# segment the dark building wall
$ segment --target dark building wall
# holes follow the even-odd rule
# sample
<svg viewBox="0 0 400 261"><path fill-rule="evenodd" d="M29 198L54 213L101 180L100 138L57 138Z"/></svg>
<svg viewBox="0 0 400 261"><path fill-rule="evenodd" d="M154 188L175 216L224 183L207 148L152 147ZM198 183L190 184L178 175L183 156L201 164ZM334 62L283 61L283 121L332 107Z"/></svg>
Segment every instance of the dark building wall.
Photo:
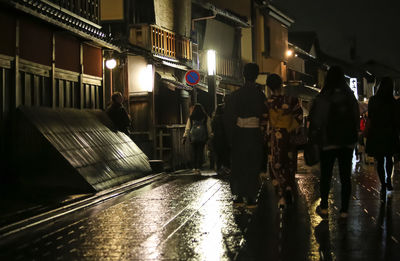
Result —
<svg viewBox="0 0 400 261"><path fill-rule="evenodd" d="M83 59L84 73L87 74L99 77L102 77L102 53L101 48L95 47L90 45L84 44L83 47Z"/></svg>
<svg viewBox="0 0 400 261"><path fill-rule="evenodd" d="M41 106L59 108L89 108L96 109L103 108L104 101L103 94L103 60L101 48L83 43L83 40L65 31L61 31L55 27L35 18L18 13L11 10L0 12L0 27L5 36L0 46L0 68L0 72L4 71L3 79L0 83L0 88L2 95L0 94L2 118L6 117L6 113L19 105L29 106ZM78 77L81 73L81 61L83 65L83 78ZM16 41L19 37L19 49L16 45ZM84 55L82 62L80 56L81 51ZM53 63L53 50L55 51L54 64Z"/></svg>
<svg viewBox="0 0 400 261"><path fill-rule="evenodd" d="M189 38L191 35L191 0L177 0L175 1L174 2L174 14L175 12L174 19L174 24L176 25L175 30L178 34L185 36Z"/></svg>
<svg viewBox="0 0 400 261"><path fill-rule="evenodd" d="M2 34L2 39L0 42L0 54L6 54L4 55L14 56L15 54L15 32L16 32L15 28L16 20L13 14L7 13L3 11L0 11L0 30Z"/></svg>
<svg viewBox="0 0 400 261"><path fill-rule="evenodd" d="M56 67L61 69L68 70L76 72L80 72L80 43L78 39L66 33L55 33L55 45L56 43L55 53L56 57L55 62Z"/></svg>
<svg viewBox="0 0 400 261"><path fill-rule="evenodd" d="M177 124L179 123L179 90L172 90L160 83L159 91L155 98L155 105L156 123L160 125Z"/></svg>
<svg viewBox="0 0 400 261"><path fill-rule="evenodd" d="M67 31L54 26L43 20L22 13L1 4L0 9L0 29L3 34L0 43L0 150L3 156L11 145L7 145L11 131L9 126L14 117L13 113L18 106L34 107L102 109L104 105L103 86L103 61L101 48L85 44L83 39ZM1 156L0 165L4 165L2 161L9 161ZM85 60L81 61L80 55L82 51ZM81 70L81 62L84 66L84 71ZM56 53L53 62L53 51Z"/></svg>
<svg viewBox="0 0 400 261"><path fill-rule="evenodd" d="M52 33L52 28L27 17L19 17L20 25L20 29L19 33L20 41L20 52L19 54L21 58L44 65L50 66L52 62Z"/></svg>
<svg viewBox="0 0 400 261"><path fill-rule="evenodd" d="M167 29L175 32L186 37L190 37L191 23L191 0L154 0L154 4L156 20L156 24Z"/></svg>

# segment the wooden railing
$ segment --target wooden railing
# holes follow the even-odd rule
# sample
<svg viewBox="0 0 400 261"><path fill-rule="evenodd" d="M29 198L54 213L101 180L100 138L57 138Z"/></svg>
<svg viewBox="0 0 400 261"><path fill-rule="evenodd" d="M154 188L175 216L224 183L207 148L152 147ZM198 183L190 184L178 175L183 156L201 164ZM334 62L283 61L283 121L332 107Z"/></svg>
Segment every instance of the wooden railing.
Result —
<svg viewBox="0 0 400 261"><path fill-rule="evenodd" d="M178 36L176 44L177 50L177 57L180 58L188 60L192 60L192 44L190 40L185 38L181 37Z"/></svg>
<svg viewBox="0 0 400 261"><path fill-rule="evenodd" d="M78 15L84 18L97 24L99 23L99 0L49 0L49 1Z"/></svg>
<svg viewBox="0 0 400 261"><path fill-rule="evenodd" d="M152 53L167 57L169 58L178 59L192 60L192 43L189 39L179 35L171 31L160 28L155 25L137 25L132 27L131 26L129 40L131 44L139 46L152 51Z"/></svg>
<svg viewBox="0 0 400 261"><path fill-rule="evenodd" d="M185 125L175 124L177 125L157 125L156 128L156 158L163 161L167 169L178 170L176 169L188 168L190 167L191 159L190 145L187 143L183 144L181 140L185 129Z"/></svg>
<svg viewBox="0 0 400 261"><path fill-rule="evenodd" d="M151 47L153 52L169 57L176 57L176 42L175 33L171 32L169 32L160 28L158 28L154 26L150 26L151 34Z"/></svg>
<svg viewBox="0 0 400 261"><path fill-rule="evenodd" d="M229 58L217 55L216 60L216 74L220 76L234 78L241 78L241 61L238 59ZM200 70L207 72L207 52L205 51L200 51Z"/></svg>

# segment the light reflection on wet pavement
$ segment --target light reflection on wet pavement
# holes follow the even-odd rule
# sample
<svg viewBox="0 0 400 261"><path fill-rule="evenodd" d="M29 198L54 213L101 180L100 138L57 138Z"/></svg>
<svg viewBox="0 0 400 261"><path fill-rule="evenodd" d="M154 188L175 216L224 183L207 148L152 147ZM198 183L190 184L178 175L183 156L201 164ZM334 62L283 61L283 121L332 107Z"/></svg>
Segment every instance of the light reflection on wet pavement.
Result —
<svg viewBox="0 0 400 261"><path fill-rule="evenodd" d="M176 174L154 184L137 190L106 204L101 204L77 214L69 216L30 232L24 232L0 243L0 260L6 260L400 260L400 237L399 180L398 173L395 173L394 192L388 195L386 202L380 201L379 184L372 165L354 165L353 184L353 194L347 221L339 221L340 184L336 172L330 199L330 211L328 220L323 220L314 212L318 202L318 167L309 168L300 163L297 176L299 196L295 204L283 210L278 209L274 188L269 180L265 181L264 187L260 196L258 209L252 212L232 205L228 181L205 173L205 176Z"/></svg>

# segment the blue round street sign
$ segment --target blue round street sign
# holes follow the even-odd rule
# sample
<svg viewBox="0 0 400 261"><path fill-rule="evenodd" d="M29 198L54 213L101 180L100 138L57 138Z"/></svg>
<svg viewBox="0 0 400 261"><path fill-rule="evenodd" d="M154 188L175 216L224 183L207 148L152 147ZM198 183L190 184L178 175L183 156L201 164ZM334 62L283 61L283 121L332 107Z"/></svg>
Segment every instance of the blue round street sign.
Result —
<svg viewBox="0 0 400 261"><path fill-rule="evenodd" d="M186 73L185 77L187 85L188 84L192 86L197 84L200 80L200 75L198 71L194 70L190 70Z"/></svg>

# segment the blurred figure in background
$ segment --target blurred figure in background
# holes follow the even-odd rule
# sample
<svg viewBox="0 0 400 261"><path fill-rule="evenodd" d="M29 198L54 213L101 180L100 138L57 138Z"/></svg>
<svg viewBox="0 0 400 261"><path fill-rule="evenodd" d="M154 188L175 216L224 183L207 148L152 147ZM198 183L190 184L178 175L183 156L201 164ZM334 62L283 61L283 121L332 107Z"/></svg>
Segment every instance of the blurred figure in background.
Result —
<svg viewBox="0 0 400 261"><path fill-rule="evenodd" d="M123 100L123 96L122 96L121 92L115 92L112 96L112 102L110 106L108 108L106 112L112 121L115 126L117 130L122 132L129 136L129 129L131 125L131 121L130 117L125 109L122 104Z"/></svg>
<svg viewBox="0 0 400 261"><path fill-rule="evenodd" d="M375 158L377 165L377 171L381 184L381 198L386 200L386 190L393 190L392 182L393 162L393 156L400 151L399 130L399 114L393 94L394 85L392 79L388 77L384 77L381 82L377 94L370 98L368 106L368 121L370 121L367 137L366 148L367 154Z"/></svg>
<svg viewBox="0 0 400 261"><path fill-rule="evenodd" d="M225 131L223 119L224 111L224 104L219 104L216 109L213 118L211 122L211 126L213 135L212 136L211 145L213 153L214 158L216 162L216 167L217 173L222 174L222 172L228 172L230 165L230 156L229 147L227 141L227 136Z"/></svg>

